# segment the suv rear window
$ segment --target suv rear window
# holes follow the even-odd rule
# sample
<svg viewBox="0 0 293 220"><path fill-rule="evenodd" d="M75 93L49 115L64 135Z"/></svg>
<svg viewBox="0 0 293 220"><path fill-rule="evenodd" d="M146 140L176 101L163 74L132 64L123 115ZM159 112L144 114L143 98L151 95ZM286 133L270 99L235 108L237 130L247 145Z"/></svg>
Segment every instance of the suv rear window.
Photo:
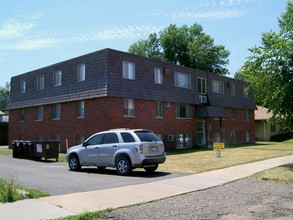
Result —
<svg viewBox="0 0 293 220"><path fill-rule="evenodd" d="M157 141L161 141L161 139L151 132L147 131L135 131L136 134L142 142L148 142Z"/></svg>

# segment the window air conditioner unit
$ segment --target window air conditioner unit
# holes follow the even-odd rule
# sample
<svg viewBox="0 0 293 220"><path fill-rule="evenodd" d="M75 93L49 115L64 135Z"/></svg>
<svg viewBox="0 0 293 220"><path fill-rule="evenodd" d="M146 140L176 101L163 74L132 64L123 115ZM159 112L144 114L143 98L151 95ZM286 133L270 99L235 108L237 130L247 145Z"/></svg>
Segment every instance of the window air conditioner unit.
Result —
<svg viewBox="0 0 293 220"><path fill-rule="evenodd" d="M207 96L199 95L199 102L202 103L207 103Z"/></svg>

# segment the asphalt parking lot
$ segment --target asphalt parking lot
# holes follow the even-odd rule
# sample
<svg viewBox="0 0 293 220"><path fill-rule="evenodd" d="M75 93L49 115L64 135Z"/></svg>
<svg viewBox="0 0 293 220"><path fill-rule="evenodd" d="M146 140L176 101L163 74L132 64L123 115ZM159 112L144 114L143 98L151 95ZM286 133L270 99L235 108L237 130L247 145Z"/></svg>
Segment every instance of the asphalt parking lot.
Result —
<svg viewBox="0 0 293 220"><path fill-rule="evenodd" d="M146 183L161 180L189 175L192 175L189 173L179 173L157 172L153 174L148 174L143 170L135 169L130 176L119 176L114 169L107 169L103 171L98 171L96 167L82 168L82 172L75 172L69 171L67 162L55 162L55 160L50 161L36 161L13 158L10 156L0 156L0 177L5 178L12 179L15 184L21 185L26 187L40 190L48 193L51 195L56 195L67 194L77 192L81 192L125 186Z"/></svg>

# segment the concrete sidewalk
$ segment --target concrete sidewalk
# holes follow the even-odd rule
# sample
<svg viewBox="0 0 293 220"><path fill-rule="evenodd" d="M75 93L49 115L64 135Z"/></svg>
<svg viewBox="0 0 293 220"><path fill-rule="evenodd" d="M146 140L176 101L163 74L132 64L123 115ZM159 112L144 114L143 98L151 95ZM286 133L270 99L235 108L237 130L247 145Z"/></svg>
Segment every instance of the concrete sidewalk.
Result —
<svg viewBox="0 0 293 220"><path fill-rule="evenodd" d="M193 175L157 181L148 183L100 190L47 197L36 199L24 200L12 203L4 204L0 204L0 208L1 218L6 219L54 219L66 216L79 214L88 211L97 211L109 208L115 208L142 203L190 192L217 186L239 179L247 177L255 173L268 169L293 162L293 155L291 155L258 162L240 165L223 169Z"/></svg>

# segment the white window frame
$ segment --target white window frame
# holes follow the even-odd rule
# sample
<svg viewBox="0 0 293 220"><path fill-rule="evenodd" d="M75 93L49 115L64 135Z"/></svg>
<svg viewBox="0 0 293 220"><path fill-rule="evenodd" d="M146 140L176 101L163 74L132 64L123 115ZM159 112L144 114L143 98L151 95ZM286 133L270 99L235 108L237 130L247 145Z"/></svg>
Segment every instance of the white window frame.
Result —
<svg viewBox="0 0 293 220"><path fill-rule="evenodd" d="M53 106L53 114L52 116L53 120L57 120L61 119L61 104L59 103L55 104Z"/></svg>
<svg viewBox="0 0 293 220"><path fill-rule="evenodd" d="M212 92L222 94L224 94L224 83L222 81L216 80L212 80Z"/></svg>
<svg viewBox="0 0 293 220"><path fill-rule="evenodd" d="M77 82L80 82L85 81L85 76L86 78L85 74L86 74L85 64L81 64L77 66Z"/></svg>
<svg viewBox="0 0 293 220"><path fill-rule="evenodd" d="M183 119L188 119L192 118L192 106L189 104L176 104L176 118ZM184 111L186 112L180 112L184 109L182 109L184 106L185 110Z"/></svg>
<svg viewBox="0 0 293 220"><path fill-rule="evenodd" d="M246 143L249 143L251 138L251 136L249 131L246 131L245 139Z"/></svg>
<svg viewBox="0 0 293 220"><path fill-rule="evenodd" d="M60 70L56 71L54 71L53 74L53 87L56 87L61 86L62 82L62 71Z"/></svg>
<svg viewBox="0 0 293 220"><path fill-rule="evenodd" d="M25 94L26 92L26 80L24 79L23 78L20 82L20 92L21 94Z"/></svg>
<svg viewBox="0 0 293 220"><path fill-rule="evenodd" d="M191 75L189 74L177 72L175 72L174 75L174 86L177 87L182 88L191 89Z"/></svg>
<svg viewBox="0 0 293 220"><path fill-rule="evenodd" d="M84 101L78 101L77 104L77 118L84 118L85 112L85 106Z"/></svg>
<svg viewBox="0 0 293 220"><path fill-rule="evenodd" d="M163 69L161 68L154 68L154 80L155 84L163 84Z"/></svg>
<svg viewBox="0 0 293 220"><path fill-rule="evenodd" d="M164 106L163 102L158 101L156 104L157 104L156 107L156 117L159 118L163 118L163 106Z"/></svg>
<svg viewBox="0 0 293 220"><path fill-rule="evenodd" d="M43 90L44 88L44 84L45 80L44 79L44 75L38 75L37 78L37 90Z"/></svg>
<svg viewBox="0 0 293 220"><path fill-rule="evenodd" d="M130 62L124 61L122 63L122 76L124 79L135 80L135 64Z"/></svg>
<svg viewBox="0 0 293 220"><path fill-rule="evenodd" d="M230 85L231 89L231 96L236 96L236 89L235 84L231 83Z"/></svg>
<svg viewBox="0 0 293 220"><path fill-rule="evenodd" d="M43 106L37 106L36 109L36 120L38 121L42 121L43 119Z"/></svg>
<svg viewBox="0 0 293 220"><path fill-rule="evenodd" d="M198 93L201 94L206 94L206 88L207 90L206 83L206 79L204 78L198 77L197 79Z"/></svg>
<svg viewBox="0 0 293 220"><path fill-rule="evenodd" d="M124 99L123 110L124 110L123 113L124 111L124 116L129 117L134 117L135 115L135 100L133 99Z"/></svg>

